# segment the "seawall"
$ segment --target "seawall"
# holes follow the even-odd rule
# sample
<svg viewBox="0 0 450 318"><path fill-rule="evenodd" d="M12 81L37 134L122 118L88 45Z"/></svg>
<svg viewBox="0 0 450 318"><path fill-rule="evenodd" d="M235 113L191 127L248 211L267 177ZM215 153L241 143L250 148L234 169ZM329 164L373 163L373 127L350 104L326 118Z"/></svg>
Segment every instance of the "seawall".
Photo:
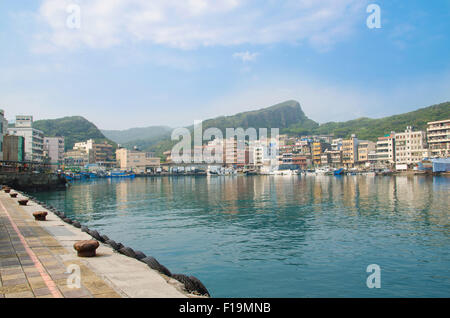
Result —
<svg viewBox="0 0 450 318"><path fill-rule="evenodd" d="M23 191L38 191L47 190L64 189L66 185L66 180L64 176L56 174L48 173L16 172L0 172L0 184L6 185L12 188Z"/></svg>

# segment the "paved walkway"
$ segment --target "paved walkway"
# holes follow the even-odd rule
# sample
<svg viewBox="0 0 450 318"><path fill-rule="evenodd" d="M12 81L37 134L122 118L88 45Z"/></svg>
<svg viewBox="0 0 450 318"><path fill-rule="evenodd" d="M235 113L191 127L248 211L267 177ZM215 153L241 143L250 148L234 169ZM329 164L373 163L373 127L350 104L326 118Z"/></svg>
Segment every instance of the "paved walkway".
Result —
<svg viewBox="0 0 450 318"><path fill-rule="evenodd" d="M87 234L63 222L50 212L46 222L36 222L32 216L32 212L44 209L33 202L24 207L18 205L17 199L13 199L1 190L0 197L0 298L95 298L128 297L186 297L176 282L157 273L142 263L114 252L107 246L102 244L98 250L98 257L86 259L78 258L72 247L75 241L85 239L92 239ZM69 274L67 268L71 265L77 265L81 271L81 288L69 288L68 281Z"/></svg>

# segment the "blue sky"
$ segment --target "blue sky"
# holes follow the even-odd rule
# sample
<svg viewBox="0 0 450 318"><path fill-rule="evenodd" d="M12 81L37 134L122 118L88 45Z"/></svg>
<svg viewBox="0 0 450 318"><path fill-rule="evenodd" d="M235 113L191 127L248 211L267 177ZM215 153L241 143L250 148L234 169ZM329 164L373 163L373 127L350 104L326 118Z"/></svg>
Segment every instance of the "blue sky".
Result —
<svg viewBox="0 0 450 318"><path fill-rule="evenodd" d="M0 1L0 108L4 109L9 120L17 114L32 114L37 119L55 118L72 115L82 115L104 129L121 129L154 125L183 126L197 120L261 108L290 99L298 100L309 117L319 122L347 120L363 116L378 117L399 113L450 100L450 0L425 1L409 0L370 1L360 0L215 0L151 0L30 0L14 1ZM373 2L381 7L381 29L368 29L366 7ZM69 14L66 10L69 4L80 5L81 29L70 29L66 23Z"/></svg>

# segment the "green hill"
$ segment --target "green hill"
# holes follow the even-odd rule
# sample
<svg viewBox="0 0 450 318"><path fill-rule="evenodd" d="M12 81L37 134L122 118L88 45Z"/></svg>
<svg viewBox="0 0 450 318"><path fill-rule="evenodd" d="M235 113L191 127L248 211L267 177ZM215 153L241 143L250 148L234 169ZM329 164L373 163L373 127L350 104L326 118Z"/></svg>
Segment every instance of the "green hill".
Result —
<svg viewBox="0 0 450 318"><path fill-rule="evenodd" d="M41 120L33 122L33 127L42 131L46 137L65 136L65 150L72 149L75 143L93 139L99 142L107 141L113 145L116 144L107 139L95 125L84 118L80 116L75 116L71 117L66 117L58 119L48 120Z"/></svg>
<svg viewBox="0 0 450 318"><path fill-rule="evenodd" d="M133 128L125 130L101 130L101 131L105 137L119 144L124 144L140 140L145 140L149 139L151 140L159 138L163 136L167 136L172 130L170 127L164 126L149 126L151 127L139 128Z"/></svg>
<svg viewBox="0 0 450 318"><path fill-rule="evenodd" d="M226 128L241 128L245 129L252 127L256 129L263 128L269 129L268 134L270 134L270 128L279 128L281 131L290 127L295 127L301 130L310 131L318 127L317 123L307 117L304 113L299 103L296 101L291 100L269 107L258 110L240 113L230 116L223 116L203 121L202 126L203 130L213 127L220 129L225 139L226 135ZM177 143L170 140L170 133L159 141L153 140L141 149L155 152L156 155L161 156L163 152L171 149ZM193 132L193 126L187 127Z"/></svg>
<svg viewBox="0 0 450 318"><path fill-rule="evenodd" d="M411 112L377 119L361 118L344 122L331 122L323 124L310 131L311 134L333 134L337 137L347 138L352 134L356 134L359 139L364 139L376 141L378 137L382 136L392 131L399 132L403 132L407 126L413 126L414 129L421 130L426 130L427 122L448 119L450 118L450 102L443 103L423 108ZM295 134L299 132L294 129L288 129L288 133Z"/></svg>

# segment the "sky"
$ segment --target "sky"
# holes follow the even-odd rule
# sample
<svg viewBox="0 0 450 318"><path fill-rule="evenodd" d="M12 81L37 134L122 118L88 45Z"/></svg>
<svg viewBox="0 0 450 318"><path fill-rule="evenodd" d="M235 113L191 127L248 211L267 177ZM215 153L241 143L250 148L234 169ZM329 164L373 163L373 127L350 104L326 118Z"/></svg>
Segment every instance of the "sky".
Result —
<svg viewBox="0 0 450 318"><path fill-rule="evenodd" d="M287 100L297 100L308 117L320 123L353 119L360 117L381 117L405 112L450 100L450 0L394 0L379 1L353 0L128 0L2 0L0 4L0 107L10 121L18 114L31 114L35 119L48 119L78 115L83 116L102 129L122 129L160 125L175 127L191 125L194 121L263 108ZM368 28L367 19L375 12L366 10L370 4L377 4L380 9L380 28Z"/></svg>

